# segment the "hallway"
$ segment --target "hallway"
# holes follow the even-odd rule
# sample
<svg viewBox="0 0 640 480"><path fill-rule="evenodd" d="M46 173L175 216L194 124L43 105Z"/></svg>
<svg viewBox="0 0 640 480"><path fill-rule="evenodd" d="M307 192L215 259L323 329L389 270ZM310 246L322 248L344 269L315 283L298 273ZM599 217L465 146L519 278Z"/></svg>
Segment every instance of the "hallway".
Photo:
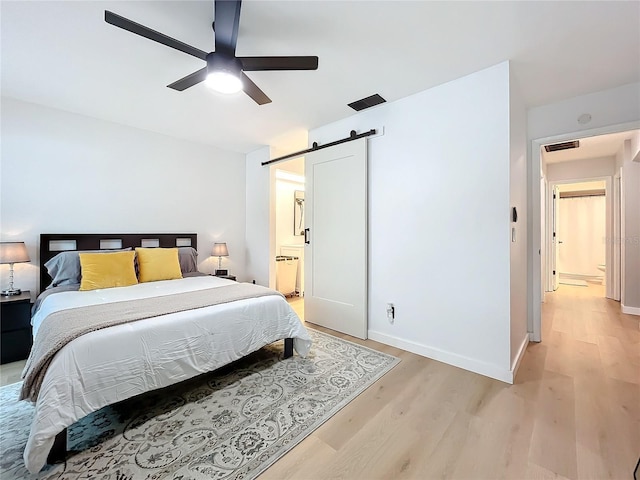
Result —
<svg viewBox="0 0 640 480"><path fill-rule="evenodd" d="M530 344L517 378L516 385L529 385L539 391L531 397L537 404L528 460L569 478L633 478L631 473L640 454L640 341L639 317L620 313L620 303L605 298L605 286L589 283L587 287L562 285L556 292L548 293L542 311L542 343Z"/></svg>
<svg viewBox="0 0 640 480"><path fill-rule="evenodd" d="M636 384L640 384L640 334L639 323L640 317L621 313L620 303L605 298L605 286L589 282L587 287L563 285L555 292L547 294L546 301L543 305L542 344L548 346L549 350L545 363L545 370L563 374L579 376L597 374L609 378Z"/></svg>

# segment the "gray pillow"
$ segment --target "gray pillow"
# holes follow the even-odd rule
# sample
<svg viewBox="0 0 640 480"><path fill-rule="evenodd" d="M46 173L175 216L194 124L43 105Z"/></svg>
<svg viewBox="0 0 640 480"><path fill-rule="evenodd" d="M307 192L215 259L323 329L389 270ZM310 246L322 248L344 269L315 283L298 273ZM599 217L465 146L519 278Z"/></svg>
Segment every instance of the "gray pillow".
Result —
<svg viewBox="0 0 640 480"><path fill-rule="evenodd" d="M133 250L130 247L124 249L102 250L76 251L65 251L58 254L44 264L47 269L49 275L52 279L51 283L46 289L59 286L80 284L81 280L81 268L79 256L80 253L108 253Z"/></svg>
<svg viewBox="0 0 640 480"><path fill-rule="evenodd" d="M179 261L180 267L182 274L194 272L198 272L197 263L197 251L192 247L178 247L178 251Z"/></svg>

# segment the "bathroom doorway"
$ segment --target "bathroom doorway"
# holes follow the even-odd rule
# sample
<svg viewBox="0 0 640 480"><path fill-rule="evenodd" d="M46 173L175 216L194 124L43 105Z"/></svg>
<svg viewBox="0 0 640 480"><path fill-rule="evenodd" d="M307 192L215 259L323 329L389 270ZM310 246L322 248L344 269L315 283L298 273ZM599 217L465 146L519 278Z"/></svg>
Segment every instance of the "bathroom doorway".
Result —
<svg viewBox="0 0 640 480"><path fill-rule="evenodd" d="M304 194L305 188L304 165L304 157L299 157L291 160L278 163L275 167L275 217L276 289L289 298L302 297L304 293L304 223L305 203Z"/></svg>
<svg viewBox="0 0 640 480"><path fill-rule="evenodd" d="M587 287L591 285L606 285L606 255L607 221L606 182L602 180L594 181L556 184L554 189L555 211L555 272L554 290L563 285L574 287Z"/></svg>

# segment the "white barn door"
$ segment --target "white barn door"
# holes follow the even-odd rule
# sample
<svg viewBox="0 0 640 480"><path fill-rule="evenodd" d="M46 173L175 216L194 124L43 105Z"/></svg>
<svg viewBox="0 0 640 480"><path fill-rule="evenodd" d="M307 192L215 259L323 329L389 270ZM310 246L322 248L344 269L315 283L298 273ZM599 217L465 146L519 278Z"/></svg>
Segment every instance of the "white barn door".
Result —
<svg viewBox="0 0 640 480"><path fill-rule="evenodd" d="M363 339L367 339L367 170L366 137L310 153L305 155L305 270L304 274L305 282L304 311L305 321Z"/></svg>

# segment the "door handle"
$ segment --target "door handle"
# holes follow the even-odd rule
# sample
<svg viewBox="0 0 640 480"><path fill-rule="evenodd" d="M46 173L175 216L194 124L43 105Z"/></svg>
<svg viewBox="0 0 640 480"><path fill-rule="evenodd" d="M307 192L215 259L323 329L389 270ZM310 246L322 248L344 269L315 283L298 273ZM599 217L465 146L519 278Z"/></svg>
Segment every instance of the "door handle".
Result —
<svg viewBox="0 0 640 480"><path fill-rule="evenodd" d="M310 244L310 230L309 228L305 228L304 231L304 243L306 244Z"/></svg>

